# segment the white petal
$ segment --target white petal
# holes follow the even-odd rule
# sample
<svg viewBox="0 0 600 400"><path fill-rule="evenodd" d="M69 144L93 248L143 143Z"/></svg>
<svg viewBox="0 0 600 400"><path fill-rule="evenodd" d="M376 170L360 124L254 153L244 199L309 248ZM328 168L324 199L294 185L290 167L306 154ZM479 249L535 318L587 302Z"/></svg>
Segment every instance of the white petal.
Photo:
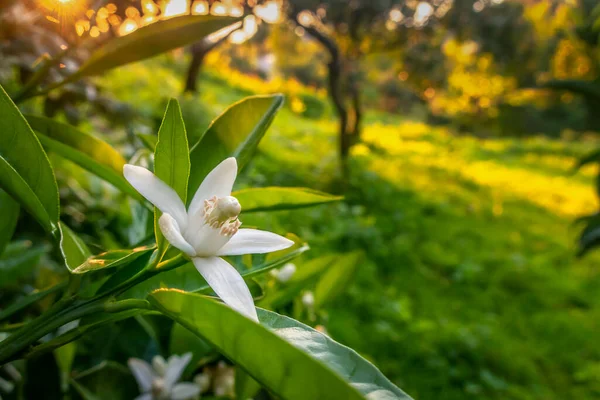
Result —
<svg viewBox="0 0 600 400"><path fill-rule="evenodd" d="M193 246L194 249L197 256L206 257L211 257L216 255L218 250L224 246L231 238L231 236L220 234L220 228L213 228L210 226L202 223L197 231L190 234L186 234L186 236ZM190 229L195 228L195 226L191 226Z"/></svg>
<svg viewBox="0 0 600 400"><path fill-rule="evenodd" d="M284 237L274 233L266 231L251 229L240 229L217 253L218 256L223 256L249 254L266 253L282 250L292 246L294 242Z"/></svg>
<svg viewBox="0 0 600 400"><path fill-rule="evenodd" d="M134 358L130 358L128 361L128 365L134 376L137 382L141 392L147 392L151 390L154 377L151 366L145 361L140 359Z"/></svg>
<svg viewBox="0 0 600 400"><path fill-rule="evenodd" d="M151 393L145 393L135 398L135 400L153 400L152 395Z"/></svg>
<svg viewBox="0 0 600 400"><path fill-rule="evenodd" d="M185 400L196 397L200 392L200 388L196 384L192 383L179 383L173 387L170 398L173 400Z"/></svg>
<svg viewBox="0 0 600 400"><path fill-rule="evenodd" d="M252 296L247 286L242 277L236 269L224 260L218 257L201 258L195 257L192 260L196 268L201 274L219 297L228 305L242 314L258 322L258 318Z"/></svg>
<svg viewBox="0 0 600 400"><path fill-rule="evenodd" d="M169 243L189 256L195 256L196 253L192 245L187 242L182 235L181 231L177 222L170 214L164 213L159 219L159 226L161 231Z"/></svg>
<svg viewBox="0 0 600 400"><path fill-rule="evenodd" d="M214 196L221 197L230 196L237 174L237 161L233 156L224 160L211 171L205 178L197 190L192 200L188 209L188 214L195 217L196 213L204 208L204 200L212 198Z"/></svg>
<svg viewBox="0 0 600 400"><path fill-rule="evenodd" d="M163 212L172 215L179 225L182 230L187 226L187 214L185 210L185 206L178 195L174 190L148 170L144 168L128 164L125 164L123 170L124 176L131 185L144 197Z"/></svg>
<svg viewBox="0 0 600 400"><path fill-rule="evenodd" d="M164 382L166 389L167 387L169 391L173 386L180 378L185 368L190 361L192 357L192 353L187 353L180 357L176 356L170 357L168 363L166 372L164 378Z"/></svg>

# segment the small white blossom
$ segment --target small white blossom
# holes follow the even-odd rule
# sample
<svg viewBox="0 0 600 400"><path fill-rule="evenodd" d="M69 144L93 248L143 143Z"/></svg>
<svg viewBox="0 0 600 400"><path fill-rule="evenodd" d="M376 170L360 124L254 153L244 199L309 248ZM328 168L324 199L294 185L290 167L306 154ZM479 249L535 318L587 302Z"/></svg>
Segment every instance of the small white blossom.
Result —
<svg viewBox="0 0 600 400"><path fill-rule="evenodd" d="M129 358L128 364L139 386L141 395L134 400L185 400L194 398L200 394L200 387L194 383L177 383L181 376L185 368L190 361L192 357L191 353L187 353L182 356L173 355L166 361L160 356L155 356L152 361L152 365L143 360L135 358Z"/></svg>
<svg viewBox="0 0 600 400"><path fill-rule="evenodd" d="M232 157L223 161L208 174L197 190L187 210L184 204L175 191L145 168L129 165L124 165L124 176L135 189L163 213L159 220L160 228L167 241L190 257L196 268L219 297L228 305L249 318L259 321L251 294L242 277L236 269L219 256L227 256L273 252L293 246L293 242L279 235L270 232L252 229L239 229L241 223L238 217L241 211L241 207L237 199L231 196L232 188L237 175L237 161Z"/></svg>

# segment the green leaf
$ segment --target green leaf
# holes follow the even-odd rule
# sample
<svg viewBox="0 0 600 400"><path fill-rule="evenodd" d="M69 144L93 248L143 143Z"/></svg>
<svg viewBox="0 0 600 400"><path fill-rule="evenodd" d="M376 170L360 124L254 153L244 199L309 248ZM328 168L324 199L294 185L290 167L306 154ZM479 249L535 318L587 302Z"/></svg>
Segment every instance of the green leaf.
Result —
<svg viewBox="0 0 600 400"><path fill-rule="evenodd" d="M260 325L245 317L223 304L203 296L164 289L153 292L148 298L151 304L166 315L209 342L228 358L240 366L261 384L277 395L288 400L305 399L410 399L406 394L396 387L375 367L352 350L334 341L325 335L292 319L262 309L258 310Z"/></svg>
<svg viewBox="0 0 600 400"><path fill-rule="evenodd" d="M241 368L236 368L235 375L235 389L236 399L253 399L261 388L260 384L257 382L248 374Z"/></svg>
<svg viewBox="0 0 600 400"><path fill-rule="evenodd" d="M59 201L58 190L53 171L47 156L37 138L29 126L26 120L1 86L0 87L0 186L25 208L42 226L48 233L55 233L59 217Z"/></svg>
<svg viewBox="0 0 600 400"><path fill-rule="evenodd" d="M139 394L139 390L134 378L129 369L113 361L105 361L75 376L71 382L85 400L104 400L127 399L135 399Z"/></svg>
<svg viewBox="0 0 600 400"><path fill-rule="evenodd" d="M25 277L29 276L37 265L42 255L48 252L50 247L46 245L35 246L29 241L11 242L6 248L0 260L0 288L18 283L16 281Z"/></svg>
<svg viewBox="0 0 600 400"><path fill-rule="evenodd" d="M331 265L319 280L315 288L314 294L315 298L315 308L321 307L325 303L331 301L345 290L354 277L357 268L363 257L362 251L356 251L351 253L341 255L337 257L335 263Z"/></svg>
<svg viewBox="0 0 600 400"><path fill-rule="evenodd" d="M67 285L67 281L63 281L63 282L49 288L42 290L38 291L34 291L14 302L9 306L1 311L0 312L0 321L2 321L42 299L49 295L61 290Z"/></svg>
<svg viewBox="0 0 600 400"><path fill-rule="evenodd" d="M257 305L267 308L279 308L289 303L303 290L308 286L313 284L321 276L333 265L338 257L338 254L329 254L313 259L306 262L296 264L297 270L287 282L275 291L269 292Z"/></svg>
<svg viewBox="0 0 600 400"><path fill-rule="evenodd" d="M153 251L157 247L153 246L143 246L128 250L114 250L105 252L88 258L82 263L70 272L76 274L81 274L102 269L112 268L129 264L134 261L139 257L145 254Z"/></svg>
<svg viewBox="0 0 600 400"><path fill-rule="evenodd" d="M4 191L0 189L0 209L2 212L0 215L0 256L11 239L15 230L19 215L19 204L9 195Z"/></svg>
<svg viewBox="0 0 600 400"><path fill-rule="evenodd" d="M306 188L267 187L263 188L254 188L241 190L231 194L236 197L242 206L242 211L246 213L251 212L266 211L289 210L313 206L343 200L342 196L335 196Z"/></svg>
<svg viewBox="0 0 600 400"><path fill-rule="evenodd" d="M66 82L70 82L85 76L97 75L113 68L130 63L153 57L162 53L197 42L206 36L240 20L236 18L212 16L181 16L157 22L141 28L130 34L112 39L99 49L95 51L84 65L73 75L68 78Z"/></svg>
<svg viewBox="0 0 600 400"><path fill-rule="evenodd" d="M160 288L175 288L189 292L198 292L211 289L191 262L172 270L161 273L133 287L122 295L123 298L144 298L153 291ZM287 249L280 252L280 256L255 267L245 270L239 272L246 279L259 275L279 266L280 266L308 250L308 246L301 246L290 249Z"/></svg>
<svg viewBox="0 0 600 400"><path fill-rule="evenodd" d="M156 145L158 140L158 136L153 134L141 134L139 133L135 135L142 141L142 142L147 149L153 152L155 151Z"/></svg>
<svg viewBox="0 0 600 400"><path fill-rule="evenodd" d="M79 236L72 231L68 226L61 222L59 222L59 226L61 234L60 247L62 255L65 261L65 264L71 273L79 266L86 261L91 254L91 252L87 246Z"/></svg>
<svg viewBox="0 0 600 400"><path fill-rule="evenodd" d="M184 354L188 352L192 352L192 358L190 362L186 367L184 375L191 373L196 369L196 366L201 359L208 356L214 350L208 343L179 324L174 323L171 331L169 347L169 354Z"/></svg>
<svg viewBox="0 0 600 400"><path fill-rule="evenodd" d="M188 178L190 173L190 158L186 130L179 104L176 99L171 99L168 104L158 135L158 140L154 153L155 171L155 175L169 186L175 190L185 205L187 193ZM154 221L156 240L160 256L162 255L168 245L159 227L158 222L161 212L155 207Z"/></svg>
<svg viewBox="0 0 600 400"><path fill-rule="evenodd" d="M240 170L247 164L276 114L283 104L283 95L277 93L276 95L248 97L234 104L212 122L207 131L202 138L190 151L191 168L188 189L188 197L190 200L207 174L222 161L229 157L235 156Z"/></svg>
<svg viewBox="0 0 600 400"><path fill-rule="evenodd" d="M80 166L93 174L110 183L120 190L140 200L140 194L123 178L123 167L126 162L119 152L104 141L90 134L81 131L70 125L61 123L48 118L29 115L25 117L31 126L37 133L40 141L46 149L50 150Z"/></svg>

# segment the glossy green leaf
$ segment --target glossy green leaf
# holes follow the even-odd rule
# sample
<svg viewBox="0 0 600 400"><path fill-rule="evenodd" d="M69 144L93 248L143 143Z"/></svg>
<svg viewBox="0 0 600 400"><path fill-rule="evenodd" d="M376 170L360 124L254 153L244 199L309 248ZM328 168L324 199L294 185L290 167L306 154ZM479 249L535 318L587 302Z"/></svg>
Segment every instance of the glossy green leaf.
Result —
<svg viewBox="0 0 600 400"><path fill-rule="evenodd" d="M210 289L204 278L200 275L191 262L182 266L166 272L160 273L135 286L122 295L123 298L144 298L153 291L160 288L175 288L189 292L199 292ZM308 250L308 246L301 246L281 251L279 256L255 267L246 270L240 271L241 275L246 279L259 275L279 266L280 266Z"/></svg>
<svg viewBox="0 0 600 400"><path fill-rule="evenodd" d="M59 203L58 190L53 171L47 156L36 136L31 129L26 120L1 86L0 87L0 187L10 194L17 201L40 223L45 230L51 233L55 232L59 216Z"/></svg>
<svg viewBox="0 0 600 400"><path fill-rule="evenodd" d="M236 368L235 375L235 391L236 399L253 399L261 388L260 384L257 382L247 373L241 368Z"/></svg>
<svg viewBox="0 0 600 400"><path fill-rule="evenodd" d="M352 350L337 343L325 335L290 318L259 308L260 325L247 318L221 303L204 296L164 289L153 292L149 297L150 303L166 315L209 342L228 358L243 368L262 385L277 395L288 400L303 399L411 399L406 394L396 387L375 367Z"/></svg>
<svg viewBox="0 0 600 400"><path fill-rule="evenodd" d="M276 95L248 97L232 105L222 114L212 122L204 136L190 151L191 168L188 189L188 198L191 199L204 178L215 166L228 157L236 157L239 169L243 168L250 159L263 136L273 120L277 112L283 104L284 99L281 94Z"/></svg>
<svg viewBox="0 0 600 400"><path fill-rule="evenodd" d="M157 22L141 28L130 34L112 39L93 53L86 63L73 75L66 80L70 82L85 76L97 75L113 68L130 63L153 57L162 53L197 42L207 35L226 27L238 21L239 19L228 17L193 15L195 16L180 16Z"/></svg>
<svg viewBox="0 0 600 400"><path fill-rule="evenodd" d="M15 230L19 215L20 208L18 203L9 195L4 191L0 189L0 209L2 211L0 215L0 256L11 239Z"/></svg>
<svg viewBox="0 0 600 400"><path fill-rule="evenodd" d="M242 206L243 213L265 211L288 210L313 206L343 200L342 196L335 196L325 193L305 188L267 187L263 188L256 188L246 189L235 192L231 195L237 198Z"/></svg>
<svg viewBox="0 0 600 400"><path fill-rule="evenodd" d="M176 99L171 99L168 104L158 135L158 140L154 153L155 175L169 186L175 190L185 204L187 193L188 178L190 173L190 161L189 150L186 131L179 104ZM158 224L158 220L161 214L160 210L155 207L154 221L156 240L160 255L162 255L168 244L163 236Z"/></svg>
<svg viewBox="0 0 600 400"><path fill-rule="evenodd" d="M331 265L318 281L314 291L315 301L315 307L320 307L325 303L331 301L345 290L353 279L356 271L363 258L363 254L359 250L351 253L340 255L332 265Z"/></svg>
<svg viewBox="0 0 600 400"><path fill-rule="evenodd" d="M87 246L80 237L64 224L60 221L59 226L61 234L60 247L63 258L68 269L72 272L83 263L91 256L91 252Z"/></svg>
<svg viewBox="0 0 600 400"><path fill-rule="evenodd" d="M134 261L139 257L152 251L156 248L153 244L152 246L143 246L128 250L114 250L105 252L88 258L73 270L71 272L75 274L81 274L102 269L112 268L129 264Z"/></svg>
<svg viewBox="0 0 600 400"><path fill-rule="evenodd" d="M195 370L198 362L203 358L208 356L214 349L205 341L179 324L174 323L171 332L169 346L169 354L184 354L188 352L192 353L192 358L190 362L186 367L184 375L191 373Z"/></svg>
<svg viewBox="0 0 600 400"><path fill-rule="evenodd" d="M27 120L37 134L40 141L45 148L56 153L110 183L120 190L138 199L142 198L123 177L123 166L126 162L119 152L104 141L88 133L81 131L70 125L58 122L48 118L28 115Z"/></svg>

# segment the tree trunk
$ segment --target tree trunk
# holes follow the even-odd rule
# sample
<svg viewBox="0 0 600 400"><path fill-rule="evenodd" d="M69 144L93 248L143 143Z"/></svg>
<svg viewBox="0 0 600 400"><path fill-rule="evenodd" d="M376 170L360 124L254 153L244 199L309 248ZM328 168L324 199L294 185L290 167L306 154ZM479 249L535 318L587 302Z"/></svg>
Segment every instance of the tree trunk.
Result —
<svg viewBox="0 0 600 400"><path fill-rule="evenodd" d="M347 160L349 149L351 144L348 127L348 110L345 104L344 98L342 81L343 77L343 61L338 47L334 40L330 38L314 27L302 25L296 17L296 23L303 28L305 32L317 40L328 52L330 56L330 60L327 65L328 73L328 93L334 106L339 119L339 149L341 166L344 177L347 177Z"/></svg>
<svg viewBox="0 0 600 400"><path fill-rule="evenodd" d="M210 52L227 39L232 32L214 41L209 41L205 39L192 45L190 49L192 55L192 59L188 68L185 85L184 92L190 92L194 93L198 92L197 81L206 56Z"/></svg>

